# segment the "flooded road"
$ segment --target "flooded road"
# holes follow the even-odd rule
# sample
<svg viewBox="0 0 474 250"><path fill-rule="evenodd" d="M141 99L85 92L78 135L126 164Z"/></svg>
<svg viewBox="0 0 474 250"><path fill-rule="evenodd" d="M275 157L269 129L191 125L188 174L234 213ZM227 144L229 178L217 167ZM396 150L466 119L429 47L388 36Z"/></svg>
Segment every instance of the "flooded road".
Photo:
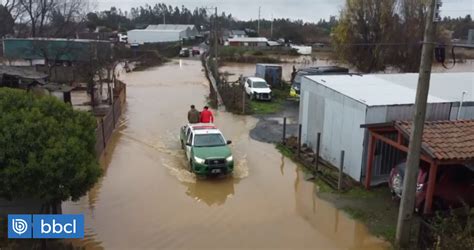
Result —
<svg viewBox="0 0 474 250"><path fill-rule="evenodd" d="M201 248L205 249L242 248L273 248L296 249L306 248L325 249L384 249L388 244L370 235L363 225L351 219L328 203L317 198L314 184L305 181L303 172L293 163L281 155L272 145L255 141L249 138L249 132L257 122L256 118L234 115L223 112L215 113L217 125L228 139L234 141L231 145L237 165L232 177L213 180L200 180L187 171L186 161L178 140L180 126L186 123L186 114L191 103L199 107L205 105L209 89L199 61L184 61L181 68L177 62L146 71L123 74L123 79L127 84L127 104L120 126L113 136L113 140L101 161L105 170L104 177L89 194L77 202L63 203L63 213L85 213L86 239L73 243L91 249L116 249Z"/></svg>
<svg viewBox="0 0 474 250"><path fill-rule="evenodd" d="M307 56L298 56L300 57L286 58L284 63L279 63L282 67L282 78L289 83L291 79L291 74L294 66L297 70L309 67L330 66L335 66L348 67L351 72L358 72L358 70L353 67L333 61L324 59L318 59L314 60L314 58ZM225 63L224 66L220 67L220 71L224 73L230 73L226 78L230 81L237 81L240 75L247 76L254 76L256 72L256 66L252 63ZM474 72L474 60L467 60L462 63L458 63L453 67L449 62L447 66L448 70L439 64L433 64L432 71L437 73L464 72ZM396 69L388 67L384 72L377 72L380 73L398 73L400 72Z"/></svg>

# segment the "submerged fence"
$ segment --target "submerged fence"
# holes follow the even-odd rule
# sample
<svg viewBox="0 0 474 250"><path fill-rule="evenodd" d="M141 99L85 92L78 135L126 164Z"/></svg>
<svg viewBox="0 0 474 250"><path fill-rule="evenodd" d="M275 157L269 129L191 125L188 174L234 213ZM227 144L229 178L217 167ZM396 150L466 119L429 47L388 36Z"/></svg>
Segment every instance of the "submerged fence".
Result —
<svg viewBox="0 0 474 250"><path fill-rule="evenodd" d="M202 58L203 62L203 66L205 67L206 76L210 82L210 91L209 100L211 104L219 108L224 106L226 110L235 113L242 114L246 114L251 113L250 101L247 97L245 92L243 83L239 81L240 82L229 82L224 78L222 78L219 72L218 67L215 61L212 61L208 55L204 54Z"/></svg>
<svg viewBox="0 0 474 250"><path fill-rule="evenodd" d="M98 121L98 125L96 129L96 143L95 148L97 156L100 156L107 145L117 124L122 113L126 98L126 84L118 80L115 80L115 86L113 96L113 102L105 116Z"/></svg>

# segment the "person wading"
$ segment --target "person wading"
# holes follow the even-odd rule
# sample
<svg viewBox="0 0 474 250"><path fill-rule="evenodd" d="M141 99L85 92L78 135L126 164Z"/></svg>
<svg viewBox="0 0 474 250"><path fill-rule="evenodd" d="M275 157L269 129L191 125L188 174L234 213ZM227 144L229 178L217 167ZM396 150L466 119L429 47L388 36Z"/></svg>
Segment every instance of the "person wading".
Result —
<svg viewBox="0 0 474 250"><path fill-rule="evenodd" d="M200 120L201 123L212 123L214 122L214 118L212 113L209 109L208 106L205 106L203 111L201 111Z"/></svg>
<svg viewBox="0 0 474 250"><path fill-rule="evenodd" d="M194 105L191 105L191 109L188 112L188 121L190 124L199 123L200 121L200 112L197 110L196 110Z"/></svg>

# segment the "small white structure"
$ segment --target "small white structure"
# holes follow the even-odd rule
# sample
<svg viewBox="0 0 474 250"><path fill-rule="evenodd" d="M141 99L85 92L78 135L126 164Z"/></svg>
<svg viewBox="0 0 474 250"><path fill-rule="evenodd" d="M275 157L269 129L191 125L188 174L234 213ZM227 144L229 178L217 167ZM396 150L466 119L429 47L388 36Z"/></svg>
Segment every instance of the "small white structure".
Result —
<svg viewBox="0 0 474 250"><path fill-rule="evenodd" d="M300 103L299 121L302 125L302 141L316 150L317 133L321 133L321 144L320 153L322 158L337 166L340 162L340 151L345 149L344 172L356 180L361 181L365 172L367 153L367 131L360 125L391 122L397 120L411 120L413 113L418 74L377 74L375 75L330 75L306 76L302 79ZM474 100L473 96L474 84L474 73L469 72L465 73L432 73L431 78L431 88L429 93L426 120L444 120L455 119L464 90L468 93L464 97L460 119L474 119ZM396 152L387 145L378 145L376 150L393 152L393 157L389 159L381 159L376 153L372 180L376 182L385 180L394 164L405 156Z"/></svg>
<svg viewBox="0 0 474 250"><path fill-rule="evenodd" d="M181 41L185 39L193 39L200 34L197 29L194 25L182 24L160 24L158 25L150 25L145 29L138 29L127 31L128 41L131 44L158 43L167 42L172 42Z"/></svg>
<svg viewBox="0 0 474 250"><path fill-rule="evenodd" d="M299 53L297 54L304 55L311 55L312 53L312 47L310 46L303 46L295 45L291 45L291 48L296 50Z"/></svg>
<svg viewBox="0 0 474 250"><path fill-rule="evenodd" d="M264 47L268 46L268 39L264 37L238 37L236 38L229 38L225 45L231 46L244 47Z"/></svg>

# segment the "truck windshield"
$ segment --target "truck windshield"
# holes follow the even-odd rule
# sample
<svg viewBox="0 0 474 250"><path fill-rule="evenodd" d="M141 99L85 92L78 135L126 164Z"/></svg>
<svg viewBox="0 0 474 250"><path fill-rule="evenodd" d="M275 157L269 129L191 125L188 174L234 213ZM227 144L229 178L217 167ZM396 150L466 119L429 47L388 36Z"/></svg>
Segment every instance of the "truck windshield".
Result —
<svg viewBox="0 0 474 250"><path fill-rule="evenodd" d="M268 88L267 84L265 82L257 81L258 82L253 82L253 88Z"/></svg>
<svg viewBox="0 0 474 250"><path fill-rule="evenodd" d="M219 134L202 134L200 135L196 135L194 139L194 146L197 147L207 147L222 146L226 145L226 143L223 137Z"/></svg>

